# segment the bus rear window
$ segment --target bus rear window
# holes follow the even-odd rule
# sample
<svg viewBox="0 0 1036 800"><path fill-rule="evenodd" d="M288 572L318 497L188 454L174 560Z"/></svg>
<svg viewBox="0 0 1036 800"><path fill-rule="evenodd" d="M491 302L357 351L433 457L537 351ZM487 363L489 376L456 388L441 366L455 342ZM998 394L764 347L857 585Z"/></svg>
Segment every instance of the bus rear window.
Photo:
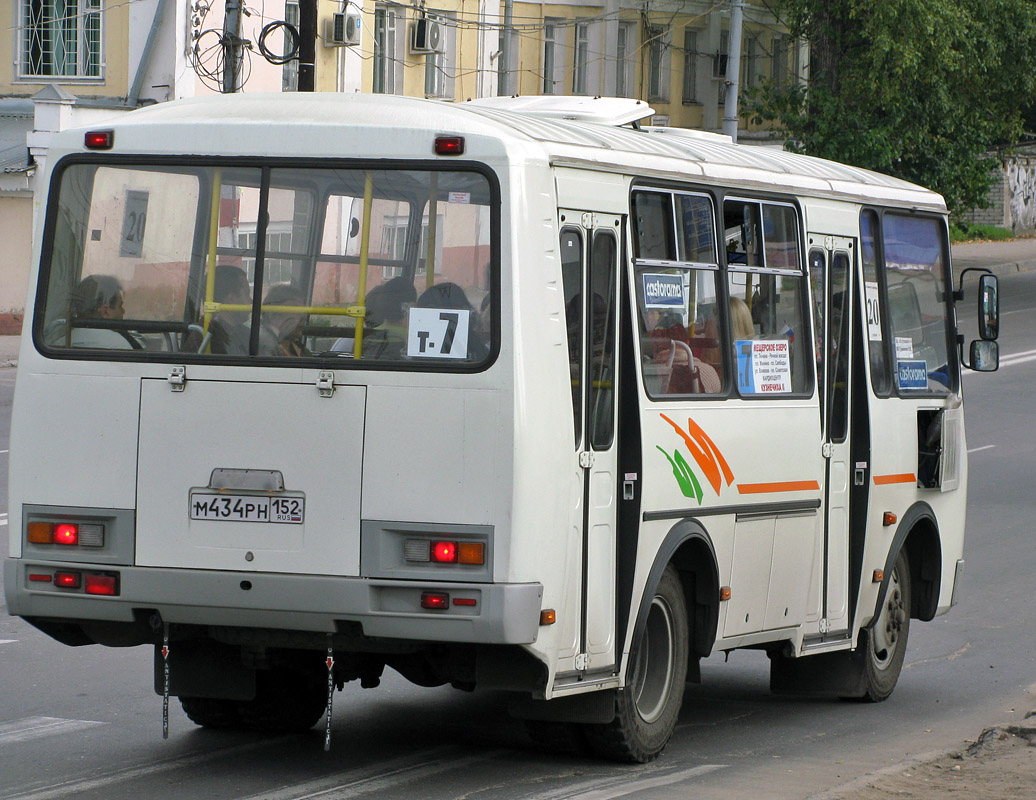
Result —
<svg viewBox="0 0 1036 800"><path fill-rule="evenodd" d="M355 361L410 367L461 367L486 363L492 350L492 190L486 175L473 171L376 170L196 165L132 165L76 163L59 170L45 250L36 339L43 348L92 357L146 358L175 353L177 360L318 359L342 368Z"/></svg>

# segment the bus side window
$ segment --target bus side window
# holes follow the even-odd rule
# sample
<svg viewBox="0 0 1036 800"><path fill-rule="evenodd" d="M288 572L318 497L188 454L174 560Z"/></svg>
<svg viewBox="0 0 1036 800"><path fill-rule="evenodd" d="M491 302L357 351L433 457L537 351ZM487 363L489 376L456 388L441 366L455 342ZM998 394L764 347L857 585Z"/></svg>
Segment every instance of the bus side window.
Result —
<svg viewBox="0 0 1036 800"><path fill-rule="evenodd" d="M570 363L570 376L573 406L575 445L579 446L582 431L581 364L583 335L582 316L582 236L577 230L566 229L560 234L562 273Z"/></svg>

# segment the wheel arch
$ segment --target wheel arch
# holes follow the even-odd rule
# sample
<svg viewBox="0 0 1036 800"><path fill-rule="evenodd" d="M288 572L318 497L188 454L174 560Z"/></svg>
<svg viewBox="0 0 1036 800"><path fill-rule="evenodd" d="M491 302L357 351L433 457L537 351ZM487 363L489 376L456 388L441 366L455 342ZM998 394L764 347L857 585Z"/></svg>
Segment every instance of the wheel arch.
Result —
<svg viewBox="0 0 1036 800"><path fill-rule="evenodd" d="M942 551L937 518L931 506L926 502L918 501L903 515L886 558L883 577L874 608L874 616L876 617L884 601L895 562L901 550L905 548L908 559L911 581L911 617L929 622L935 615L941 590L942 562Z"/></svg>
<svg viewBox="0 0 1036 800"><path fill-rule="evenodd" d="M719 579L718 564L713 544L705 528L696 519L685 519L677 523L668 533L658 550L649 572L639 604L632 639L633 647L643 634L651 603L665 569L671 562L679 574L688 612L690 658L697 659L710 655L717 634L719 613Z"/></svg>

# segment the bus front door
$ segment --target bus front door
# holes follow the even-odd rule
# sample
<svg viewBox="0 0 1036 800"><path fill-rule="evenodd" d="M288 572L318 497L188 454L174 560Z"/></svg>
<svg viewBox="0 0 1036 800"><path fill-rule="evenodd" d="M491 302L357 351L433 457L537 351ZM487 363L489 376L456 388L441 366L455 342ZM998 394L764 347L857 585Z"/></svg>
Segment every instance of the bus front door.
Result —
<svg viewBox="0 0 1036 800"><path fill-rule="evenodd" d="M848 635L850 492L853 473L850 452L852 414L850 385L852 352L851 333L853 329L852 266L855 243L852 239L811 234L810 269L817 314L817 328L822 337L817 347L818 377L821 387L823 446L826 464L823 572L819 634L822 640L836 640Z"/></svg>

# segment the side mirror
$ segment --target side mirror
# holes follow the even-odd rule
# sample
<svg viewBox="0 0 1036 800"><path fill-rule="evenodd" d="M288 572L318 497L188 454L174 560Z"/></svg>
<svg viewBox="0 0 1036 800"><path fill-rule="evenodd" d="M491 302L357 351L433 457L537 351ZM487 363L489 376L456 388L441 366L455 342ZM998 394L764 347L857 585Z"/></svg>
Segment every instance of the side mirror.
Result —
<svg viewBox="0 0 1036 800"><path fill-rule="evenodd" d="M970 346L970 364L966 365L972 370L980 372L988 372L997 371L999 364L999 353L998 342L991 340L973 340Z"/></svg>
<svg viewBox="0 0 1036 800"><path fill-rule="evenodd" d="M991 274L983 274L980 279L978 298L978 315L979 335L983 340L992 341L998 339L999 329L999 313L998 280L996 276Z"/></svg>

